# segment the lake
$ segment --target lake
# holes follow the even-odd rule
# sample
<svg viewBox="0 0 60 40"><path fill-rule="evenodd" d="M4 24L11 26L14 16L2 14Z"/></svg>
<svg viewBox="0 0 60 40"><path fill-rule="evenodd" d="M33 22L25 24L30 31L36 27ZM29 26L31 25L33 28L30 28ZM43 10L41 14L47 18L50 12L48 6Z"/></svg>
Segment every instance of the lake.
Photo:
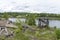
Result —
<svg viewBox="0 0 60 40"><path fill-rule="evenodd" d="M55 27L60 28L60 20L49 20L49 26L52 27L57 26ZM10 21L15 22L16 22L17 19L15 18L9 18ZM22 18L18 19L21 20L23 22L25 22L26 19ZM36 24L37 26L38 24L38 20L35 20Z"/></svg>

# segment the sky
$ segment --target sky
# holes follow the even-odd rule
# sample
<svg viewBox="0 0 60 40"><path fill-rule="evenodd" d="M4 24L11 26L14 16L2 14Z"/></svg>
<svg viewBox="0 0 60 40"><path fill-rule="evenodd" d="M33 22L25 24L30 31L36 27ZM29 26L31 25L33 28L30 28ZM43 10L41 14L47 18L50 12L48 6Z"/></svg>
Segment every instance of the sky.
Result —
<svg viewBox="0 0 60 40"><path fill-rule="evenodd" d="M41 13L39 12L48 13L60 13L60 0L0 0L0 12L36 12Z"/></svg>

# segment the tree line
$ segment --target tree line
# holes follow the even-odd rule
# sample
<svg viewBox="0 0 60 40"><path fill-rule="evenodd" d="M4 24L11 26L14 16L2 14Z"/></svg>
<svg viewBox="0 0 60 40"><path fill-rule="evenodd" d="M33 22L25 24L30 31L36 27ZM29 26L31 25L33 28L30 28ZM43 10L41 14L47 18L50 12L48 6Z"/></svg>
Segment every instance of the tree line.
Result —
<svg viewBox="0 0 60 40"><path fill-rule="evenodd" d="M2 12L4 13L0 13L0 17L4 17L2 16L6 15L10 17L18 17L16 16L26 17L28 15L35 15L35 17L60 17L60 14L48 13L34 13L22 12Z"/></svg>

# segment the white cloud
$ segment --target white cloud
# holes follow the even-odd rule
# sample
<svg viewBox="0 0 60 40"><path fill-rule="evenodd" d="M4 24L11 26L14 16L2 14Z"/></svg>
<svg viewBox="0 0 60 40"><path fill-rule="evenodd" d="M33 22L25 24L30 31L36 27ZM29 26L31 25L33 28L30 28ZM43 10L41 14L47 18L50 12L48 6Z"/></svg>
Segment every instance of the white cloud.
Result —
<svg viewBox="0 0 60 40"><path fill-rule="evenodd" d="M60 5L60 0L0 0L0 12L8 11L12 11L10 12L14 11L18 11L21 12L19 11L32 12L49 12L56 13L60 13L60 7L59 3Z"/></svg>

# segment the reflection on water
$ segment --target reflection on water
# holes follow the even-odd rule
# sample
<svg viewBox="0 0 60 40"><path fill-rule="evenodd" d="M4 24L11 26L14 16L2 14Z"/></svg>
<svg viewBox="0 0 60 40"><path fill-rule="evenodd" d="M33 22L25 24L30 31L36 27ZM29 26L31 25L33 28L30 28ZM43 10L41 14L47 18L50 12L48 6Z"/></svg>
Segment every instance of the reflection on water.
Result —
<svg viewBox="0 0 60 40"><path fill-rule="evenodd" d="M60 28L60 20L49 20L49 26L52 27L57 26L55 27ZM17 19L15 18L9 18L9 20L13 21L11 22L16 22ZM24 22L25 22L25 19L23 18L18 19L20 20ZM38 20L34 20L36 21L36 25L38 25Z"/></svg>

